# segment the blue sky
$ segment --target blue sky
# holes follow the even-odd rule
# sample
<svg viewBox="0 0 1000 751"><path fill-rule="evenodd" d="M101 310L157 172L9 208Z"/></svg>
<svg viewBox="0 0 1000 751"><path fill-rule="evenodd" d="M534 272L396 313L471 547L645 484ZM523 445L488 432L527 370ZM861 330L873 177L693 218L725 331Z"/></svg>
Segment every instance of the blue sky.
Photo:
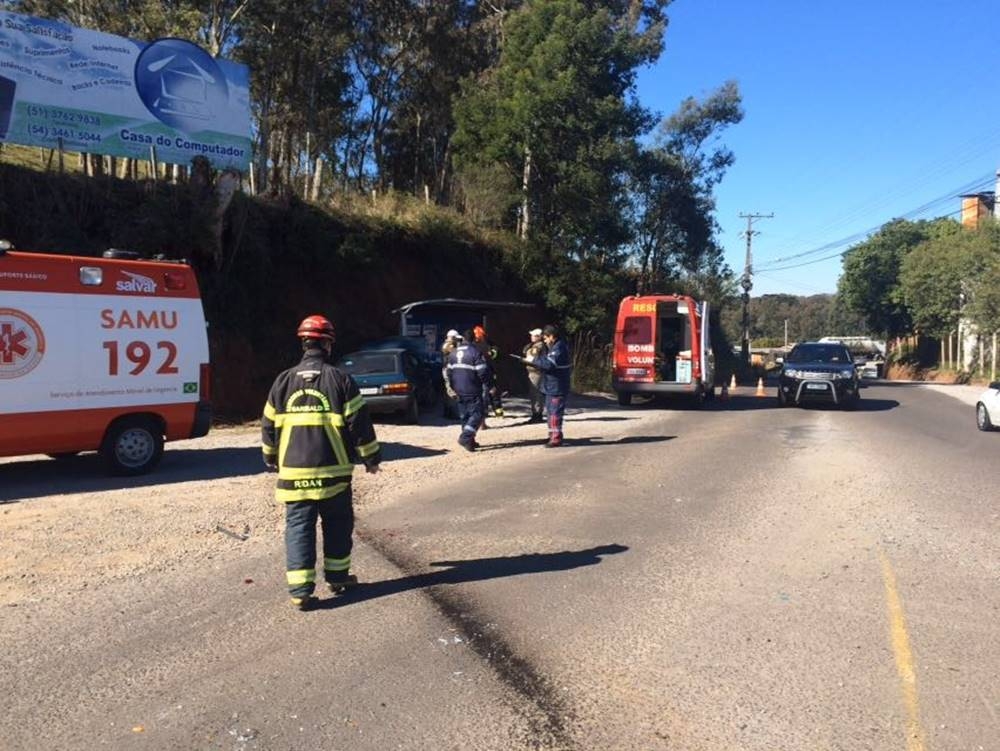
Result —
<svg viewBox="0 0 1000 751"><path fill-rule="evenodd" d="M665 51L656 65L639 74L638 95L644 105L665 116L689 96L704 98L726 80L737 80L743 99L745 120L723 132L722 140L735 153L736 161L717 190L717 217L728 264L739 274L744 269L746 220L739 213L774 213L774 218L756 221L753 241L754 279L753 296L778 292L800 295L835 292L841 266L838 254L865 237L868 231L899 215L914 219L956 214L961 204L957 192L993 191L993 176L1000 164L1000 73L1000 1L966 0L960 3L890 0L676 0L670 7Z"/></svg>

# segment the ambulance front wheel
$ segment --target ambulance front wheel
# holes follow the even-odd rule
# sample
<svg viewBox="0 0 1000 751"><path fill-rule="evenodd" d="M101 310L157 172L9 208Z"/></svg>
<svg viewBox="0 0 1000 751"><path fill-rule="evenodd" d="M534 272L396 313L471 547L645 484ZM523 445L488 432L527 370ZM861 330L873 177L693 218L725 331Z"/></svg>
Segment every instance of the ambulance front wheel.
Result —
<svg viewBox="0 0 1000 751"><path fill-rule="evenodd" d="M617 397L619 406L630 406L632 401L632 393L628 392L618 392Z"/></svg>
<svg viewBox="0 0 1000 751"><path fill-rule="evenodd" d="M134 476L148 473L158 464L162 456L164 444L163 435L159 425L153 419L146 417L132 417L119 420L109 428L102 444L100 452L111 474L126 476Z"/></svg>

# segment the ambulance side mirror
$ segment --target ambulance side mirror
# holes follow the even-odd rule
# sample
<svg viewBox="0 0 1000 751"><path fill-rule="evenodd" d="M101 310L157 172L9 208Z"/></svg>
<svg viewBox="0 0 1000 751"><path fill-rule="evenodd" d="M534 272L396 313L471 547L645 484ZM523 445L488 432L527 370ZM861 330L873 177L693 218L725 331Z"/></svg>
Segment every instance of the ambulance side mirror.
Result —
<svg viewBox="0 0 1000 751"><path fill-rule="evenodd" d="M9 241L5 239L0 239L0 256L4 255L7 251L14 250L14 245Z"/></svg>

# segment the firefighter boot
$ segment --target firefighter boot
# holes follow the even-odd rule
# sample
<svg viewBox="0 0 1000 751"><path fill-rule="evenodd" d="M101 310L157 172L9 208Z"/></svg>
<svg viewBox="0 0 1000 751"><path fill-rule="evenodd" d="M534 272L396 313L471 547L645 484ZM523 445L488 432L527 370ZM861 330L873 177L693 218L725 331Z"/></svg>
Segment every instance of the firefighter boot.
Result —
<svg viewBox="0 0 1000 751"><path fill-rule="evenodd" d="M310 596L298 597L292 597L291 602L292 606L303 612L310 610L315 606L318 601L316 597L309 595Z"/></svg>
<svg viewBox="0 0 1000 751"><path fill-rule="evenodd" d="M358 585L358 580L356 575L348 574L341 579L332 580L327 582L327 584L332 594L337 595L341 595Z"/></svg>

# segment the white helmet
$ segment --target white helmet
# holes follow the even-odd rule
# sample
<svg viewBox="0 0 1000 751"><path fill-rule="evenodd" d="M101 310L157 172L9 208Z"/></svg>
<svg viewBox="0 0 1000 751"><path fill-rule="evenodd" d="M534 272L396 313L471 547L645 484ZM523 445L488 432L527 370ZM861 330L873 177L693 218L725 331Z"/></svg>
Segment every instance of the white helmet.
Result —
<svg viewBox="0 0 1000 751"><path fill-rule="evenodd" d="M456 339L461 338L459 332L454 329L450 329L446 334L446 339Z"/></svg>

